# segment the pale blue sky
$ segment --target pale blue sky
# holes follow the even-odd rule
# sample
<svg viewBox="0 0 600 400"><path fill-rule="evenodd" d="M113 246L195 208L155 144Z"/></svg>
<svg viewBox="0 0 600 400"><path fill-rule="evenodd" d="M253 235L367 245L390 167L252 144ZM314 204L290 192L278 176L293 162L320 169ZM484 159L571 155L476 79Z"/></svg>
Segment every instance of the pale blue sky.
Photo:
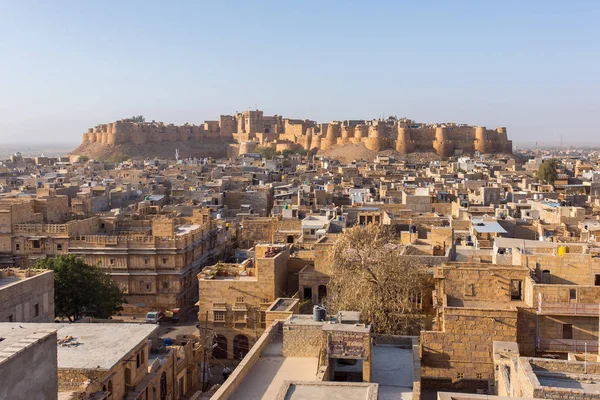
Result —
<svg viewBox="0 0 600 400"><path fill-rule="evenodd" d="M514 141L559 141L562 133L565 143L600 140L600 1L256 1L159 2L147 1L0 1L0 143L23 142L29 137L38 142L78 142L86 128L137 114L165 122L194 123L258 106L267 113L326 122L332 119L366 119L390 115L405 116L424 122L454 121L494 127L505 126Z"/></svg>

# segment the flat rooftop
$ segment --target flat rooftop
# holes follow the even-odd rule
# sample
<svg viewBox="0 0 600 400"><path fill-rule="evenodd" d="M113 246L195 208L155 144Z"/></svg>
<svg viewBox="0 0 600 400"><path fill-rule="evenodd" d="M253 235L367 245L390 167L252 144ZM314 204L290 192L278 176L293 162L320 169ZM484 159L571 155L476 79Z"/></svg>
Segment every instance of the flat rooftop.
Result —
<svg viewBox="0 0 600 400"><path fill-rule="evenodd" d="M27 278L23 278L15 276L9 276L5 277L0 277L0 289L2 289L4 287L20 281L25 279Z"/></svg>
<svg viewBox="0 0 600 400"><path fill-rule="evenodd" d="M0 327L0 337L8 336L8 338L0 342L0 350L26 336L41 331L56 330L59 341L68 337L73 337L64 344L58 344L58 369L93 369L108 370L121 360L127 353L140 344L157 329L158 325L148 324L110 323L103 324L89 323L57 324L53 323L2 323ZM16 335L19 339L15 340Z"/></svg>
<svg viewBox="0 0 600 400"><path fill-rule="evenodd" d="M38 336L42 338L55 331L56 331L56 328L52 329L54 324L40 324L18 323L0 323L0 362L4 357L8 357L12 353L19 351L18 349L25 347L27 343L23 340L32 336Z"/></svg>
<svg viewBox="0 0 600 400"><path fill-rule="evenodd" d="M187 234L201 227L201 225L193 224L188 224L186 225L182 225L177 227L176 230L176 235L180 235L179 236Z"/></svg>
<svg viewBox="0 0 600 400"><path fill-rule="evenodd" d="M571 389L579 389L586 393L596 393L600 392L600 383L598 380L599 376L597 375L577 376L576 374L558 373L554 372L550 374L533 370L541 386Z"/></svg>
<svg viewBox="0 0 600 400"><path fill-rule="evenodd" d="M0 270L0 290L10 285L45 274L53 272L46 270L30 270L12 269L8 269Z"/></svg>
<svg viewBox="0 0 600 400"><path fill-rule="evenodd" d="M366 383L334 382L295 382L284 383L283 391L277 399L286 400L373 400L378 399L377 394L377 385Z"/></svg>
<svg viewBox="0 0 600 400"><path fill-rule="evenodd" d="M298 300L293 298L281 298L277 300L277 302L267 311L272 311L276 312L287 311L296 303L298 302Z"/></svg>
<svg viewBox="0 0 600 400"><path fill-rule="evenodd" d="M280 332L262 352L259 359L239 386L229 399L233 400L260 399L270 400L275 399L284 381L315 381L318 367L318 359L315 357L283 357L283 339ZM302 397L294 398L295 399L302 399Z"/></svg>
<svg viewBox="0 0 600 400"><path fill-rule="evenodd" d="M371 382L379 384L379 400L397 400L401 399L412 400L413 383L414 379L413 358L412 348L404 348L394 345L386 345L379 344L373 347L372 361L373 359Z"/></svg>

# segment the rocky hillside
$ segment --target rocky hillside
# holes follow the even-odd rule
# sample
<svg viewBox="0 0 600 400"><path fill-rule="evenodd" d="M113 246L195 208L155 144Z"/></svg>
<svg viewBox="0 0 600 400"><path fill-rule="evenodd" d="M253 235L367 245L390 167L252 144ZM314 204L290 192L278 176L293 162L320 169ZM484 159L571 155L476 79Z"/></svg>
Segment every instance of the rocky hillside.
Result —
<svg viewBox="0 0 600 400"><path fill-rule="evenodd" d="M181 158L192 157L200 158L205 157L213 157L218 158L227 157L228 142L217 142L201 143L193 141L188 141L184 142L174 141L175 142L149 143L139 144L127 143L112 145L108 144L92 143L82 144L69 154L91 157L89 158L105 161L117 162L132 158L175 158L175 150L179 148L179 154Z"/></svg>

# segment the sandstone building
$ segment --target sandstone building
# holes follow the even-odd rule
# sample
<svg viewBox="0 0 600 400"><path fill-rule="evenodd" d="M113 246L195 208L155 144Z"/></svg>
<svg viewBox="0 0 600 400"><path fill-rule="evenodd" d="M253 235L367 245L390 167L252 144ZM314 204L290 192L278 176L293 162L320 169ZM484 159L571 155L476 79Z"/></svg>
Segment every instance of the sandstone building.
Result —
<svg viewBox="0 0 600 400"><path fill-rule="evenodd" d="M21 270L20 269L0 269L0 322L54 322L54 285L53 272L44 270Z"/></svg>
<svg viewBox="0 0 600 400"><path fill-rule="evenodd" d="M248 259L240 264L219 263L203 269L198 276L199 287L198 316L201 326L205 322L207 314L209 327L214 330L214 348L212 353L215 359L241 359L264 331L266 327L266 312L276 298L287 296L289 248L285 245L256 245L254 259Z"/></svg>
<svg viewBox="0 0 600 400"><path fill-rule="evenodd" d="M284 118L280 116L265 116L262 110L249 110L233 115L221 115L217 121L207 121L201 125L189 125L177 126L170 124L125 120L99 125L83 134L82 146L93 144L105 145L162 143L177 142L184 147L186 143L213 143L217 142L234 143L230 148L229 155L251 153L257 146L270 147L278 151L300 149L309 150L316 149L324 151L335 145L342 145L350 143L358 144L363 143L366 148L373 151L392 149L404 154L419 151L431 151L443 156L451 156L457 153L512 153L512 143L507 136L506 128L502 127L492 130L483 127L452 123L434 124L418 123L408 119L398 119L394 117L376 120L357 120L335 121L320 124L313 121ZM73 153L77 154L84 149L80 148Z"/></svg>

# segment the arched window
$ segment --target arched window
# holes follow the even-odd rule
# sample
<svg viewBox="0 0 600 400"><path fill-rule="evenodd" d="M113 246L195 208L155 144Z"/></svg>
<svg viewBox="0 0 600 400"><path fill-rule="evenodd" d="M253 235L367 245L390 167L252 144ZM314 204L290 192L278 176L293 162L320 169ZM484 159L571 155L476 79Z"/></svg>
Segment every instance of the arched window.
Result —
<svg viewBox="0 0 600 400"><path fill-rule="evenodd" d="M318 288L318 301L320 304L324 300L327 295L327 289L326 285L319 285Z"/></svg>
<svg viewBox="0 0 600 400"><path fill-rule="evenodd" d="M218 359L227 359L227 339L225 336L221 335L216 335L213 339L213 345L212 354L213 358Z"/></svg>
<svg viewBox="0 0 600 400"><path fill-rule="evenodd" d="M244 358L248 352L249 349L248 340L247 336L243 335L236 335L234 338L233 348L234 350L234 354L235 358L240 360Z"/></svg>

